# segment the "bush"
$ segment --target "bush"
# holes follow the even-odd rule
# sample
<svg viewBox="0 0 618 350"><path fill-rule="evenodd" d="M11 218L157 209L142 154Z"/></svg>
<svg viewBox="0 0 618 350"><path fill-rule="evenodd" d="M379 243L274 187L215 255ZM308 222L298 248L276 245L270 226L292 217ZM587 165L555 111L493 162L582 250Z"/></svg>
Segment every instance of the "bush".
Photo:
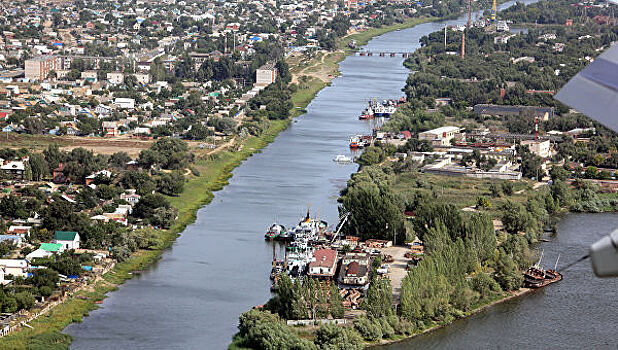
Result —
<svg viewBox="0 0 618 350"><path fill-rule="evenodd" d="M354 327L366 341L377 341L383 338L383 334L379 320L372 319L364 317L360 317L354 321Z"/></svg>
<svg viewBox="0 0 618 350"><path fill-rule="evenodd" d="M358 332L352 328L346 327L341 327L331 324L325 324L316 332L315 343L317 345L322 349L337 350L359 350L365 348L361 337Z"/></svg>
<svg viewBox="0 0 618 350"><path fill-rule="evenodd" d="M501 291L500 285L492 278L488 274L484 273L479 273L471 279L471 286L473 290L479 293L482 300L497 292Z"/></svg>

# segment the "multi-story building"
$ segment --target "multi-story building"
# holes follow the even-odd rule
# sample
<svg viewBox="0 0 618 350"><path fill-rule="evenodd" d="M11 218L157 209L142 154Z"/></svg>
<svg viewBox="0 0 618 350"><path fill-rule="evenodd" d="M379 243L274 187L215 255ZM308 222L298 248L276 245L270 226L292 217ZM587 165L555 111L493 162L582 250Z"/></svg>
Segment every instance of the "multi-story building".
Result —
<svg viewBox="0 0 618 350"><path fill-rule="evenodd" d="M278 74L278 70L275 66L274 62L269 62L256 70L256 85L260 86L266 86L275 82L277 78Z"/></svg>
<svg viewBox="0 0 618 350"><path fill-rule="evenodd" d="M25 78L26 78L32 81L41 81L47 78L50 72L55 71L55 72L69 70L72 62L71 57L64 56L44 55L25 60Z"/></svg>
<svg viewBox="0 0 618 350"><path fill-rule="evenodd" d="M57 60L55 56L49 55L41 56L26 60L25 63L25 78L26 78L32 81L41 81L47 78L50 72L58 70Z"/></svg>

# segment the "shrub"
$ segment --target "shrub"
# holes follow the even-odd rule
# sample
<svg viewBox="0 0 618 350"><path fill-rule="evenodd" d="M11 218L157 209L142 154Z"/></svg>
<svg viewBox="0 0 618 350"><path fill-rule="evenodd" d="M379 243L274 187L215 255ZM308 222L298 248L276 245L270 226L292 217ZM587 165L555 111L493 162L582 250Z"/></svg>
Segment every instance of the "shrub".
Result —
<svg viewBox="0 0 618 350"><path fill-rule="evenodd" d="M383 334L380 322L373 319L362 317L355 320L354 325L355 329L360 333L364 340L371 341L377 341L382 339Z"/></svg>

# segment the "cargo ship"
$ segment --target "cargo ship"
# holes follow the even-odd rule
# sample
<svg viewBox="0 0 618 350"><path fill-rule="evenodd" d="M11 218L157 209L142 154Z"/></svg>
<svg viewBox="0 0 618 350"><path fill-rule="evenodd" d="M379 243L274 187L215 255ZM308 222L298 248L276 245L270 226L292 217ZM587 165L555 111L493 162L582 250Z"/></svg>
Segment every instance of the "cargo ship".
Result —
<svg viewBox="0 0 618 350"><path fill-rule="evenodd" d="M540 264L543 254L541 254L541 257L537 263L524 272L524 287L529 288L540 288L552 283L562 280L562 275L556 271L559 256L556 262L554 269L544 269Z"/></svg>

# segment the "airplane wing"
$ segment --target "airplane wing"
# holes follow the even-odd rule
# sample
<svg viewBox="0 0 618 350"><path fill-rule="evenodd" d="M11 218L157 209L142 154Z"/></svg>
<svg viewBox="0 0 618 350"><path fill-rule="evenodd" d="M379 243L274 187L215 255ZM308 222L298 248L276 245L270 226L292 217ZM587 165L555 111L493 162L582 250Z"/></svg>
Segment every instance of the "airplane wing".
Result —
<svg viewBox="0 0 618 350"><path fill-rule="evenodd" d="M584 69L570 80L555 96L556 99L586 115L613 130L618 132L618 43L608 49Z"/></svg>

